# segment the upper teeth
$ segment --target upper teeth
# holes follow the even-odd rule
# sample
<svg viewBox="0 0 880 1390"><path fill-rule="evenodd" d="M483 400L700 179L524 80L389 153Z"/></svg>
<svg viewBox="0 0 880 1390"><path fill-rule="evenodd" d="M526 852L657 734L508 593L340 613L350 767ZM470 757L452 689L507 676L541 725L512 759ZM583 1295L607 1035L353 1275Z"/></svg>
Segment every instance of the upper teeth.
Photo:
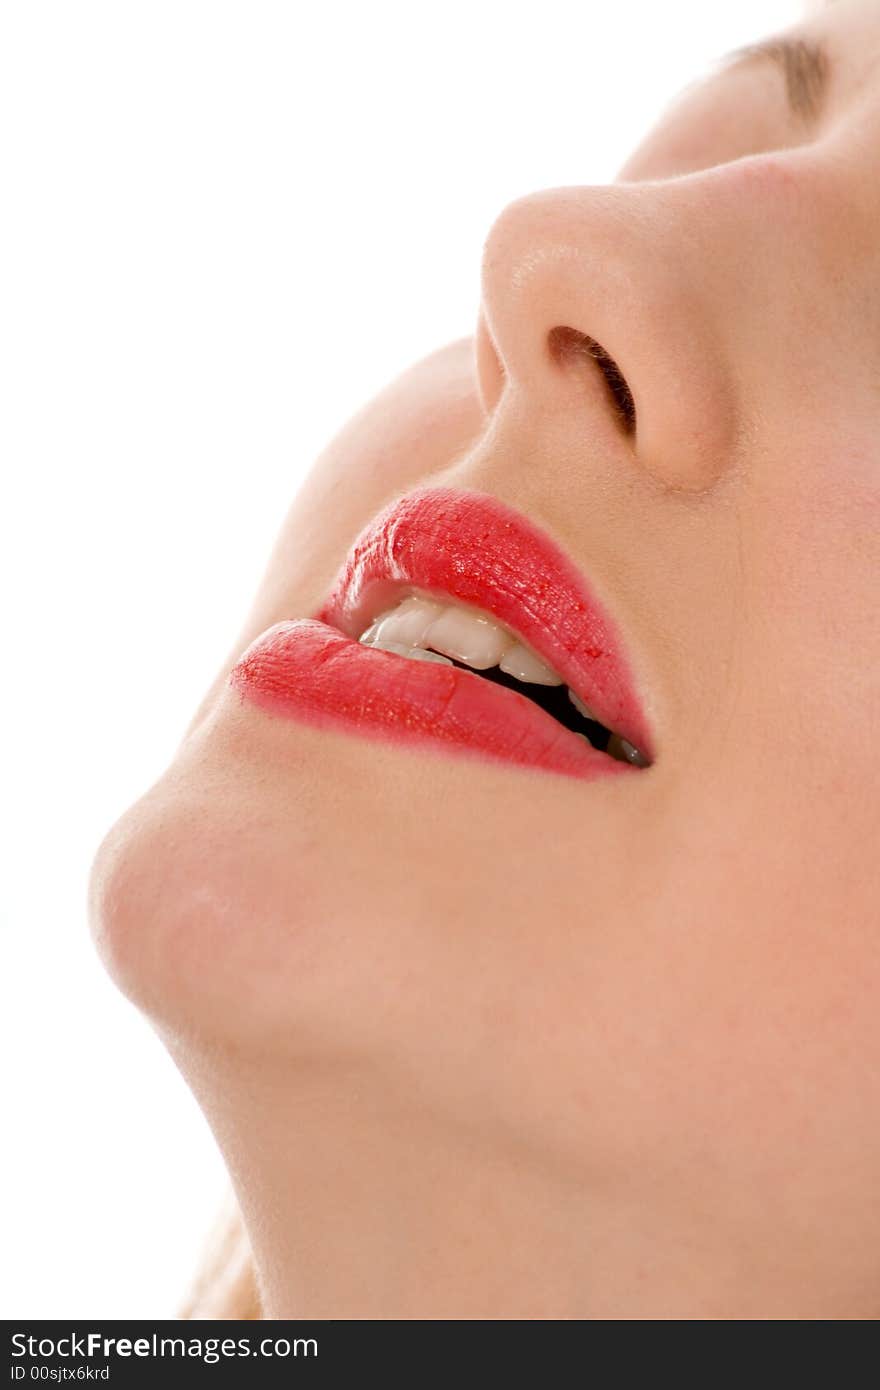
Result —
<svg viewBox="0 0 880 1390"><path fill-rule="evenodd" d="M411 594L404 597L393 607L379 614L359 638L360 643L416 660L451 663L453 659L480 671L496 665L503 671L523 682L548 686L562 686L562 678L513 633L483 610L457 603L447 604L421 594ZM650 761L633 745L612 730L606 749L610 756L647 767ZM583 717L600 723L595 712L569 688L568 698Z"/></svg>
<svg viewBox="0 0 880 1390"><path fill-rule="evenodd" d="M440 660L452 658L477 670L484 670L497 665L505 672L526 683L554 686L563 684L562 678L513 633L484 611L460 604L443 604L433 600L414 595L406 597L394 607L380 614L359 638L361 643L418 659ZM577 696L569 690L569 698L584 718L596 720L598 716Z"/></svg>

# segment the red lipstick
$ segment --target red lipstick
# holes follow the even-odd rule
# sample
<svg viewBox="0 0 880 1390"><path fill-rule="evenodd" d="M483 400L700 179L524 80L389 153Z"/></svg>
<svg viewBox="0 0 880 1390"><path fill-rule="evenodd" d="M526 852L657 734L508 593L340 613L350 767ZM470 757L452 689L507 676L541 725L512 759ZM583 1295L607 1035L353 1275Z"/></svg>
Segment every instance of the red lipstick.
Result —
<svg viewBox="0 0 880 1390"><path fill-rule="evenodd" d="M564 727L526 695L497 685L470 670L438 663L418 662L356 641L374 617L412 588L482 608L522 639L590 706L599 720L651 758L651 741L630 670L613 624L559 545L520 513L490 495L429 486L404 495L382 510L357 538L322 608L311 618L280 622L250 644L229 677L244 697L274 713L311 723L404 743L414 742L585 778L638 771L592 747L585 738Z"/></svg>

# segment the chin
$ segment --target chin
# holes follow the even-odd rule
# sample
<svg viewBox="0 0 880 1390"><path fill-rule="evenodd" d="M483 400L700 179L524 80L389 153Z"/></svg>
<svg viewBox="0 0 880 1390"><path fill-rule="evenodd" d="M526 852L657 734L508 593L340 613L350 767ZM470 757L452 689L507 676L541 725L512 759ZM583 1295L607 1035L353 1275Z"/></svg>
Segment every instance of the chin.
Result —
<svg viewBox="0 0 880 1390"><path fill-rule="evenodd" d="M603 1029L602 970L594 949L601 938L586 928L574 971L569 949L573 876L585 916L603 927L628 904L615 863L591 864L576 853L586 824L583 786L571 779L409 748L389 750L373 740L265 717L226 688L160 780L112 827L96 855L91 882L91 921L100 955L118 986L149 1018L175 1055L235 1056L263 1067L279 1066L293 1082L299 1066L343 1065L380 1077L389 1094L420 1095L456 1124L476 1114L499 1133L516 1129L523 1116L546 1110L565 1131L603 1109L581 1077L573 1097L567 1044L546 1019L547 1008L577 1009L600 1038ZM622 834L632 811L622 777L590 784L595 834ZM594 1070L596 1085L615 1084L605 1065ZM561 830L550 844L544 831L551 815Z"/></svg>
<svg viewBox="0 0 880 1390"><path fill-rule="evenodd" d="M338 822L336 788L343 774L321 738L309 730L278 730L288 735L267 763L259 757L259 742L244 737L229 697L225 695L184 744L167 772L112 826L98 850L90 877L90 920L99 955L116 984L162 1033L219 1047L306 1053L329 1040L342 1047L350 1021L339 1002L352 992L345 971L353 953L339 941L352 915L351 886L339 877L340 835L357 829Z"/></svg>

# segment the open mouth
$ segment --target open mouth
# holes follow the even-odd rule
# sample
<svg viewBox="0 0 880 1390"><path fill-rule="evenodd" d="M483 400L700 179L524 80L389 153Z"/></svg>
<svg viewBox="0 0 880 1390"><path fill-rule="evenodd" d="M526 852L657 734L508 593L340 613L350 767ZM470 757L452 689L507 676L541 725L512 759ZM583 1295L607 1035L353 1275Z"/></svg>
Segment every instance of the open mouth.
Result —
<svg viewBox="0 0 880 1390"><path fill-rule="evenodd" d="M283 619L254 640L229 675L241 696L276 715L398 743L419 743L451 753L500 760L586 780L632 775L654 765L653 740L622 642L612 618L558 542L517 511L491 495L445 487L422 487L394 500L368 524L354 542L323 605L308 618Z"/></svg>
<svg viewBox="0 0 880 1390"><path fill-rule="evenodd" d="M568 730L584 738L595 749L637 767L650 767L650 759L620 734L604 725L585 701L563 681L562 676L540 658L518 634L480 608L451 601L448 596L409 587L402 588L398 600L373 617L358 639L361 644L415 660L437 662L469 670L494 683L524 695Z"/></svg>

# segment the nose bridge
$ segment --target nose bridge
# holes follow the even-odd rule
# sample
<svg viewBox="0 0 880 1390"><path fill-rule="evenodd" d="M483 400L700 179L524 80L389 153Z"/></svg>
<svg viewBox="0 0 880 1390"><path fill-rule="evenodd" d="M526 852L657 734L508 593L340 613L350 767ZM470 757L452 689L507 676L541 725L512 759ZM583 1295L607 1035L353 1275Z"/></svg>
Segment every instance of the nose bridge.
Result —
<svg viewBox="0 0 880 1390"><path fill-rule="evenodd" d="M574 428L590 426L572 405L585 397L570 358L554 349L561 343L588 340L600 350L581 353L579 370L601 385L593 358L610 358L632 399L635 420L630 442L636 463L667 488L698 492L713 486L732 457L738 429L734 375L727 359L722 296L714 291L705 223L683 189L657 183L548 189L515 200L502 211L486 237L481 264L482 318L503 372L493 381L484 366L480 371L487 405L502 409L503 391L517 392L519 409L539 413L556 408L569 410ZM599 391L589 409L611 409L610 397Z"/></svg>

